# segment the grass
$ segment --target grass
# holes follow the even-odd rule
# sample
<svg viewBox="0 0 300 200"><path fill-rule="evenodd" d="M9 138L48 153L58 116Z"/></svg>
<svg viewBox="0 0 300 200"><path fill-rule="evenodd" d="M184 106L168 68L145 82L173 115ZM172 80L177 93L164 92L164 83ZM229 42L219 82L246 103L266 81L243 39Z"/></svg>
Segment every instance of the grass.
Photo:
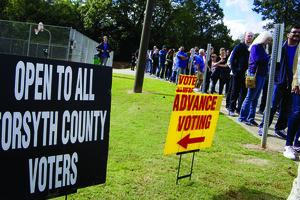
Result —
<svg viewBox="0 0 300 200"><path fill-rule="evenodd" d="M175 85L165 82L152 79L144 79L143 93L132 93L134 82L134 76L113 74L111 121L109 153L107 171L107 179L105 184L79 189L76 194L68 195L68 199L210 199L215 200L224 199L259 200L286 199L291 191L293 181L297 174L297 164L277 153L270 151L264 151L250 147L259 147L260 140L221 113L218 122L213 142L211 148L203 149L195 153L195 158L192 178L181 179L176 186L176 180L179 156L175 154L163 155L171 114L174 97ZM192 154L184 154L182 158L181 175L188 174L191 166ZM64 199L63 196L55 199Z"/></svg>

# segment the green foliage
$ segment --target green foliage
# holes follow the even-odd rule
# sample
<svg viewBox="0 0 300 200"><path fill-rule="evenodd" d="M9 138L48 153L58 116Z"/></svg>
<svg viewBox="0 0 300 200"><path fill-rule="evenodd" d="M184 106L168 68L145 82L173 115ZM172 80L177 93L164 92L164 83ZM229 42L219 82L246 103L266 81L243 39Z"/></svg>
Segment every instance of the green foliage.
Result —
<svg viewBox="0 0 300 200"><path fill-rule="evenodd" d="M299 8L300 10L299 4L299 0L271 0L273 1L265 0L254 0L254 6L253 11L254 11L263 15L262 20L267 20L268 19L273 21L266 26L267 29L273 28L275 24L280 23L284 23L286 27L290 27L292 25L299 25L300 23L300 17Z"/></svg>
<svg viewBox="0 0 300 200"><path fill-rule="evenodd" d="M9 0L5 5L0 15L4 19L13 21L28 22L37 23L42 22L45 24L60 26L72 27L81 31L83 27L81 24L82 22L78 11L77 10L80 4L81 0L74 3L69 0L57 0L53 1L35 0Z"/></svg>
<svg viewBox="0 0 300 200"><path fill-rule="evenodd" d="M146 0L3 0L0 4L0 15L1 19L16 21L37 23L41 22L51 25L71 27L84 34L96 41L101 42L104 35L108 36L110 42L115 53L114 60L130 61L131 54L139 48L146 6ZM229 31L222 21L224 16L223 11L216 0L184 0L180 1L160 0L156 0L154 6L152 17L151 31L149 45L150 50L154 45L161 49L163 45L177 49L182 45L188 50L196 45L202 48L206 49L208 43L211 43L217 51L220 47L230 48L233 41L229 35Z"/></svg>
<svg viewBox="0 0 300 200"><path fill-rule="evenodd" d="M233 42L229 35L229 31L223 23L219 23L224 17L223 11L215 0L187 0L177 3L167 0L156 0L152 17L151 33L150 37L149 48L150 50L155 44L160 50L164 44L171 48L177 48L182 45L188 50L196 45L206 49L208 43L212 43L216 48L227 47ZM128 60L131 54L139 48L140 39L144 17L146 1L142 0L125 0L107 1L109 0L99 1L87 0L84 6L80 7L80 12L84 19L85 29L90 33L89 35L93 34L93 39L100 41L103 35L107 35L117 55L119 60Z"/></svg>

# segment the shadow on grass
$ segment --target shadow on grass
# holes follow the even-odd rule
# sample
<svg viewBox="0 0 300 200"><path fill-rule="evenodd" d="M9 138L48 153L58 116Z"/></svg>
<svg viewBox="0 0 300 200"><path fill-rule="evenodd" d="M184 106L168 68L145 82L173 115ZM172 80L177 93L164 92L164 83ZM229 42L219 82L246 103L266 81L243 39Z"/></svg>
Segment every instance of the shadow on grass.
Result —
<svg viewBox="0 0 300 200"><path fill-rule="evenodd" d="M122 74L119 75L119 74L114 73L113 76L113 78L127 79L130 80L135 80L135 76L125 76Z"/></svg>
<svg viewBox="0 0 300 200"><path fill-rule="evenodd" d="M275 200L286 199L275 195L260 191L252 189L246 188L244 185L237 190L231 189L223 194L216 195L211 199L216 200L221 200L219 199L226 200L232 200L230 199L239 200L248 200L252 199L259 200Z"/></svg>
<svg viewBox="0 0 300 200"><path fill-rule="evenodd" d="M153 94L166 96L173 97L175 97L175 94L169 94L156 92L150 92Z"/></svg>

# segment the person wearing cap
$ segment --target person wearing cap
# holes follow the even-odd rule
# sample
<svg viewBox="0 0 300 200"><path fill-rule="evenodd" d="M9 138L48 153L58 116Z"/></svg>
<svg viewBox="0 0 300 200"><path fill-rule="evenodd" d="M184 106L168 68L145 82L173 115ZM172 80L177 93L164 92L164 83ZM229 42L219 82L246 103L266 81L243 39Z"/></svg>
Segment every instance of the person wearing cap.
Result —
<svg viewBox="0 0 300 200"><path fill-rule="evenodd" d="M165 66L166 56L167 52L166 49L167 51L167 46L165 45L163 45L162 50L159 51L159 66L157 72L157 77L164 78Z"/></svg>
<svg viewBox="0 0 300 200"><path fill-rule="evenodd" d="M177 57L176 70L177 71L176 78L176 85L177 85L180 74L181 74L185 75L186 73L186 67L188 59L189 59L186 53L184 53L184 46L181 46L179 51L176 56Z"/></svg>
<svg viewBox="0 0 300 200"><path fill-rule="evenodd" d="M99 53L98 55L100 64L102 66L106 66L109 56L110 57L109 53L111 52L111 47L110 43L107 42L108 39L107 36L104 36L103 38L103 42L100 43L96 48Z"/></svg>

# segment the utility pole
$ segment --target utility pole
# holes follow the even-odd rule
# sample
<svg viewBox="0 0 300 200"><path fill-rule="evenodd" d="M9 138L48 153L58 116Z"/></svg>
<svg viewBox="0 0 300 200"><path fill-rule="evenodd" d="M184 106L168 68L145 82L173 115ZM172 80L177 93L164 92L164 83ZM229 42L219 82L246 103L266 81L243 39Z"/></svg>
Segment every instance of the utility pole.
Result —
<svg viewBox="0 0 300 200"><path fill-rule="evenodd" d="M150 31L152 19L152 15L154 6L154 0L147 0L146 6L146 10L143 27L138 57L135 80L133 92L138 93L142 93L142 88L143 84L145 67L146 61L147 50L149 42L150 35Z"/></svg>

